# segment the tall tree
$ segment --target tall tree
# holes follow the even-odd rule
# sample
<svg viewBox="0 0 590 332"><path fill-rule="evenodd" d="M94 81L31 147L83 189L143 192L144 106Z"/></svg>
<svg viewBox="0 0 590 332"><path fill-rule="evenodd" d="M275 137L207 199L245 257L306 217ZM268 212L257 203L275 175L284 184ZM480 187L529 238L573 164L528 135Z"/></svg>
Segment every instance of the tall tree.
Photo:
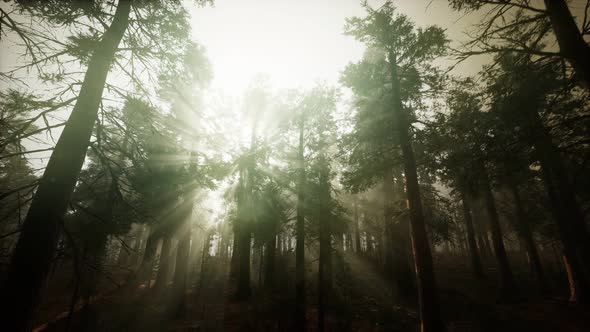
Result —
<svg viewBox="0 0 590 332"><path fill-rule="evenodd" d="M14 252L9 274L3 292L7 298L13 299L9 305L5 306L3 311L5 315L4 324L11 331L29 331L31 327L41 291L50 266L59 232L60 221L65 214L70 197L83 164L108 73L119 43L127 29L131 7L131 0L122 0L118 4L111 24L96 47L89 61L87 71L76 104L53 152L23 225L23 230Z"/></svg>
<svg viewBox="0 0 590 332"><path fill-rule="evenodd" d="M305 190L304 186L306 181L305 162L304 154L305 144L304 140L305 134L305 113L301 109L298 121L299 132L297 152L298 172L297 184L296 237L296 270L295 291L296 295L295 314L295 324L298 331L305 331L306 312L305 307L306 300L305 281L305 218L304 214L305 208Z"/></svg>
<svg viewBox="0 0 590 332"><path fill-rule="evenodd" d="M420 308L421 331L444 331L444 324L441 319L430 245L427 235L421 199L411 134L411 119L407 107L403 103L400 86L403 74L425 65L431 60L442 54L446 42L443 30L437 27L430 27L415 31L413 25L405 15L396 15L391 2L387 3L376 11L365 4L368 15L364 18L352 18L347 21L347 33L364 42L370 46L382 49L387 54L389 67L389 77L391 81L391 105L396 135L402 154L406 184L406 192L408 201L410 217L410 229Z"/></svg>
<svg viewBox="0 0 590 332"><path fill-rule="evenodd" d="M511 268L507 256L503 238L503 232L501 228L500 222L495 200L490 183L488 172L480 162L475 162L479 164L478 169L480 170L479 175L479 189L481 190L489 223L489 228L492 238L493 251L498 264L500 275L500 286L501 296L505 299L511 296L516 289Z"/></svg>

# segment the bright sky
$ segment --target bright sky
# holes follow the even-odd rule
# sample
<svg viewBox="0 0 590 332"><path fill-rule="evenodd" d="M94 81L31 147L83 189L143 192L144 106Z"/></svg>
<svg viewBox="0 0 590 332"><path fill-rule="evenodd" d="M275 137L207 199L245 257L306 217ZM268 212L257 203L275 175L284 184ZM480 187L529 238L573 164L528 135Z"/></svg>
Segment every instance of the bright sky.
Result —
<svg viewBox="0 0 590 332"><path fill-rule="evenodd" d="M194 38L204 46L212 63L215 77L212 86L234 96L239 95L258 73L268 74L274 87L279 88L293 88L309 86L318 80L336 84L340 73L348 62L360 60L365 46L342 34L346 17L363 16L364 12L358 0L217 0L214 7L191 8ZM407 14L419 25L437 24L448 29L450 39L463 39L462 33L468 22L467 18L455 23L462 15L449 10L446 0L399 0L394 3L401 13ZM384 1L373 1L369 3L374 7L381 5Z"/></svg>
<svg viewBox="0 0 590 332"><path fill-rule="evenodd" d="M365 12L358 0L216 0L214 7L197 8L191 0L187 0L186 4L190 9L194 38L206 48L208 57L213 66L214 79L211 88L224 93L217 96L239 97L258 74L267 74L273 89L309 87L317 81L336 84L341 72L349 62L360 60L365 46L343 33L346 17L364 16ZM437 24L447 29L449 40L465 40L463 32L474 20L473 15L457 21L462 15L450 10L446 0L396 0L395 4L399 12L408 15L419 26ZM4 47L0 49L0 68L4 70L14 65L17 60L16 52ZM41 169L51 152L32 154L31 164ZM217 216L220 211L221 197L210 197L207 202ZM478 67L472 62L464 67L463 73L475 73ZM384 0L371 0L370 5L378 8ZM10 82L0 82L0 88L4 89L10 86ZM37 148L39 143L32 143ZM54 132L59 135L60 129Z"/></svg>
<svg viewBox="0 0 590 332"><path fill-rule="evenodd" d="M364 45L343 34L345 18L355 16L364 16L365 12L358 0L216 0L214 7L198 8L191 6L192 23L194 39L203 45L213 66L214 79L211 88L215 91L222 91L225 96L239 97L258 74L267 74L274 89L311 87L316 81L324 81L330 84L336 84L341 72L350 61L357 61L362 57ZM473 20L463 19L456 22L462 15L449 9L446 0L399 0L395 2L400 12L410 16L418 26L437 24L448 30L449 40L463 40L463 32ZM223 211L223 201L217 190L204 204L210 207L215 216L211 221L215 222ZM478 67L473 62L466 64L462 71L475 73ZM379 7L384 1L370 1L372 7Z"/></svg>

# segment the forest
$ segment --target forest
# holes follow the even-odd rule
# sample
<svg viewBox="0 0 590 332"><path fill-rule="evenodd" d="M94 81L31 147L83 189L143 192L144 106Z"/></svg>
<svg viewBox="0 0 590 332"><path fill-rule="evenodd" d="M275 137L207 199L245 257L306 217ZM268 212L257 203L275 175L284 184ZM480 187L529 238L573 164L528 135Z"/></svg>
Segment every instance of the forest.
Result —
<svg viewBox="0 0 590 332"><path fill-rule="evenodd" d="M590 331L590 0L300 0L4 0L0 5L0 330L8 332L191 331L482 331Z"/></svg>

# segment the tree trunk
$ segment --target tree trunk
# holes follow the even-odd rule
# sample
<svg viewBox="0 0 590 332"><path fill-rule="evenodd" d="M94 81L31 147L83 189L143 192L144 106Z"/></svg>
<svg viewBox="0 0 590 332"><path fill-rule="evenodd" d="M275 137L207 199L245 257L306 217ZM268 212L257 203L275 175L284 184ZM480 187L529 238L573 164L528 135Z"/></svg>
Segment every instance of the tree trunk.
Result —
<svg viewBox="0 0 590 332"><path fill-rule="evenodd" d="M229 257L229 242L230 244L227 223L224 223L222 229L220 233L222 246L221 259L224 263L224 266L228 266L225 263L226 263Z"/></svg>
<svg viewBox="0 0 590 332"><path fill-rule="evenodd" d="M186 230L183 232L178 244L177 254L176 259L176 266L174 274L174 283L175 287L179 286L183 291L187 289L186 288L188 271L188 263L190 251L190 245L191 233L189 227L185 227Z"/></svg>
<svg viewBox="0 0 590 332"><path fill-rule="evenodd" d="M283 234L282 232L277 235L277 248L279 256L284 254L283 251Z"/></svg>
<svg viewBox="0 0 590 332"><path fill-rule="evenodd" d="M263 284L262 283L264 264L264 245L259 245L253 249L254 252L253 265L257 267L257 274L258 280L257 284L258 288L262 288Z"/></svg>
<svg viewBox="0 0 590 332"><path fill-rule="evenodd" d="M241 300L244 300L249 298L251 294L250 283L250 249L251 236L250 232L246 227L242 226L242 228L239 233L240 240L238 241L239 247L236 249L240 252L238 258L238 288L236 293L236 297Z"/></svg>
<svg viewBox="0 0 590 332"><path fill-rule="evenodd" d="M190 270L189 275L189 281L194 284L198 275L202 247L202 243L204 239L204 232L192 232L191 241L191 249L189 261ZM229 269L229 274L231 278L231 262L230 260ZM230 247L231 249L231 242Z"/></svg>
<svg viewBox="0 0 590 332"><path fill-rule="evenodd" d="M542 176L548 195L554 220L557 226L564 251L564 255L569 267L567 270L570 283L570 301L577 303L588 303L590 299L590 260L590 239L584 218L571 183L568 177L560 155L555 146L549 133L543 124L538 112L531 110L527 114L526 122L524 128L528 129L531 142L535 149L536 155L541 165Z"/></svg>
<svg viewBox="0 0 590 332"><path fill-rule="evenodd" d="M140 223L139 227L134 244L133 249L133 250L129 256L127 264L131 267L132 270L136 267L143 250L145 233L146 226Z"/></svg>
<svg viewBox="0 0 590 332"><path fill-rule="evenodd" d="M358 203L358 199L355 195L353 199L354 207L354 219L355 225L354 223L355 231L355 245L356 253L359 254L362 252L361 243L360 231L359 218Z"/></svg>
<svg viewBox="0 0 590 332"><path fill-rule="evenodd" d="M270 289L274 287L275 281L275 270L276 248L276 236L273 236L265 245L265 260L264 281L265 287Z"/></svg>
<svg viewBox="0 0 590 332"><path fill-rule="evenodd" d="M408 217L403 217L392 227L393 239L393 248L394 252L393 259L393 271L400 300L409 305L415 304L417 292L412 269L411 257L411 253L409 221Z"/></svg>
<svg viewBox="0 0 590 332"><path fill-rule="evenodd" d="M165 235L163 239L159 262L158 271L156 279L154 286L157 289L164 289L169 281L168 278L171 266L170 265L171 261L172 243L172 237L169 235Z"/></svg>
<svg viewBox="0 0 590 332"><path fill-rule="evenodd" d="M136 279L137 285L147 281L146 288L149 288L149 282L151 278L152 271L155 255L157 251L158 246L158 242L161 237L161 233L153 228L146 241L146 245L145 247L144 254L139 265Z"/></svg>
<svg viewBox="0 0 590 332"><path fill-rule="evenodd" d="M393 209L394 199L393 182L393 178L390 172L387 172L383 178L382 191L383 199L381 203L383 204L383 210L384 230L382 238L383 248L383 266L387 276L396 278L397 277L394 264L394 254Z"/></svg>
<svg viewBox="0 0 590 332"><path fill-rule="evenodd" d="M6 303L3 313L7 317L3 321L3 327L7 330L17 332L30 330L40 299L40 295L55 252L61 220L65 214L80 171L84 161L109 69L119 43L127 29L131 4L131 0L123 0L118 3L113 20L95 49L90 59L77 101L51 156L23 224L19 240L14 251L3 292L4 299L11 299Z"/></svg>
<svg viewBox="0 0 590 332"><path fill-rule="evenodd" d="M85 255L84 259L86 263L83 269L84 273L82 280L83 289L82 293L88 303L91 299L91 298L96 295L102 272L102 267L104 263L107 249L108 235L101 227L94 228L90 237L85 240Z"/></svg>
<svg viewBox="0 0 590 332"><path fill-rule="evenodd" d="M325 331L325 314L328 304L328 295L331 290L331 277L330 273L331 269L329 266L331 263L330 254L331 256L331 242L330 223L331 221L329 205L330 193L328 175L328 164L323 155L320 162L322 169L320 172L320 181L319 221L319 246L318 301L318 327L319 331Z"/></svg>
<svg viewBox="0 0 590 332"><path fill-rule="evenodd" d="M389 243L386 249L386 253L391 258L385 257L385 263L390 258L391 271L388 272L393 276L395 282L394 286L401 301L406 304L415 304L416 292L413 273L409 259L410 252L409 247L410 240L409 221L407 217L398 218L395 224L393 218L393 204L399 194L404 192L402 181L396 184L392 174L386 174L384 179L385 183L387 207L389 210L387 218L389 224L386 225L388 234L387 238Z"/></svg>
<svg viewBox="0 0 590 332"><path fill-rule="evenodd" d="M210 231L208 231L204 236L201 253L200 262L200 270L199 268L200 276L200 281L202 282L205 278L206 269L207 261L209 257L211 246L212 235Z"/></svg>
<svg viewBox="0 0 590 332"><path fill-rule="evenodd" d="M516 217L517 227L517 232L525 247L533 274L541 289L546 289L547 284L544 271L538 251L534 241L532 232L531 232L527 218L518 189L515 183L509 180L509 187L512 194L515 206L517 218Z"/></svg>
<svg viewBox="0 0 590 332"><path fill-rule="evenodd" d="M366 246L366 251L365 249L366 256L370 259L375 259L373 241L372 234L368 233L370 232L365 232Z"/></svg>
<svg viewBox="0 0 590 332"><path fill-rule="evenodd" d="M481 252L485 253L485 257L489 259L489 258L493 256L492 247L489 240L489 234L488 230L484 229L480 229L480 234L479 236L480 240Z"/></svg>
<svg viewBox="0 0 590 332"><path fill-rule="evenodd" d="M404 172L406 179L406 190L410 215L410 231L419 300L421 327L421 332L444 331L444 325L440 317L439 301L434 273L431 249L427 235L420 194L416 165L409 131L411 126L404 112L400 92L399 80L397 72L397 59L392 50L389 55L392 85L394 123L402 153L404 165Z"/></svg>
<svg viewBox="0 0 590 332"><path fill-rule="evenodd" d="M250 277L251 236L250 227L250 217L252 213L250 203L250 197L249 193L250 183L250 176L248 171L246 175L243 166L241 166L238 185L237 210L237 218L235 228L237 244L234 254L237 254L237 283L236 298L240 300L245 300L249 298L251 294Z"/></svg>
<svg viewBox="0 0 590 332"><path fill-rule="evenodd" d="M124 266L128 264L130 260L132 253L127 250L129 249L124 246L126 245L131 248L135 247L138 240L138 235L133 233L138 233L139 229L136 231L131 231L124 237L122 242L120 246L119 254L118 255L116 264L119 266Z"/></svg>
<svg viewBox="0 0 590 332"><path fill-rule="evenodd" d="M480 257L475 238L475 234L471 212L471 208L467 196L463 190L460 191L463 208L463 213L465 225L466 225L467 241L470 258L471 260L472 270L474 274L477 278L482 278L484 275L483 269Z"/></svg>
<svg viewBox="0 0 590 332"><path fill-rule="evenodd" d="M176 266L173 279L174 281L173 285L176 297L177 297L177 306L175 311L176 317L184 317L186 310L186 293L188 282L189 260L190 255L191 239L190 219L187 218L181 230L181 237L178 244L176 259Z"/></svg>
<svg viewBox="0 0 590 332"><path fill-rule="evenodd" d="M238 240L239 247L237 248L239 252L238 259L238 286L236 296L239 300L244 300L249 298L251 294L250 277L251 279L250 273L251 239L251 234L247 226L242 224L239 234L239 242Z"/></svg>
<svg viewBox="0 0 590 332"><path fill-rule="evenodd" d="M578 28L565 0L544 0L549 18L559 45L561 54L570 62L581 82L588 88L590 88L590 47L584 39L582 34Z"/></svg>
<svg viewBox="0 0 590 332"><path fill-rule="evenodd" d="M503 299L509 298L516 289L514 283L513 276L504 245L502 231L500 225L499 218L490 184L487 175L485 171L484 166L480 166L482 171L481 175L482 179L482 187L489 225L490 232L492 236L492 244L494 252L498 265L500 276L500 294Z"/></svg>
<svg viewBox="0 0 590 332"><path fill-rule="evenodd" d="M238 259L239 255L238 252L239 244L239 240L238 233L239 233L237 225L234 225L233 240L232 250L232 254L230 262L230 271L229 276L233 279L237 278L239 266L238 265L239 260Z"/></svg>
<svg viewBox="0 0 590 332"><path fill-rule="evenodd" d="M300 119L299 130L298 162L299 174L297 189L297 205L296 228L296 263L295 286L296 299L295 310L295 327L297 331L305 331L306 324L305 311L305 250L305 228L304 205L305 166L304 153L304 119L302 114Z"/></svg>

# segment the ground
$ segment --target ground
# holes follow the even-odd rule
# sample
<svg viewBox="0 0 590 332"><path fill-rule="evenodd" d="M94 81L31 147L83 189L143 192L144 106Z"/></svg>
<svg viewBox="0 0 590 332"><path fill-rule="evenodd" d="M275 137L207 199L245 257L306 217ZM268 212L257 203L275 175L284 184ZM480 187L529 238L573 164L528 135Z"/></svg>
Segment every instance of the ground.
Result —
<svg viewBox="0 0 590 332"><path fill-rule="evenodd" d="M203 267L202 278L194 281L186 293L186 307L184 312L178 312L179 295L171 287L163 290L123 287L106 291L86 309L80 309L72 316L70 331L236 331L288 331L292 321L293 287L291 278L294 274L292 258L279 258L285 269L277 271L277 284L270 291L258 285L256 272L253 276L253 297L244 303L233 298L233 281L228 276L228 264L212 258ZM567 303L564 292L541 293L537 290L525 271L516 274L518 289L509 301L499 300L493 262L489 262L485 280L474 279L465 263L466 259L459 257L435 256L436 270L442 305L442 315L449 331L551 331L580 332L590 330L590 308ZM401 305L391 281L384 277L372 261L352 253L345 253L335 258L334 284L327 321L327 331L418 331L418 315L415 306ZM309 331L317 331L316 291L315 270L310 266L308 283L307 316ZM45 324L40 323L37 331L64 331L67 323L67 305L62 312L46 319ZM558 271L550 275L556 289L567 290ZM58 299L44 304L56 306Z"/></svg>

